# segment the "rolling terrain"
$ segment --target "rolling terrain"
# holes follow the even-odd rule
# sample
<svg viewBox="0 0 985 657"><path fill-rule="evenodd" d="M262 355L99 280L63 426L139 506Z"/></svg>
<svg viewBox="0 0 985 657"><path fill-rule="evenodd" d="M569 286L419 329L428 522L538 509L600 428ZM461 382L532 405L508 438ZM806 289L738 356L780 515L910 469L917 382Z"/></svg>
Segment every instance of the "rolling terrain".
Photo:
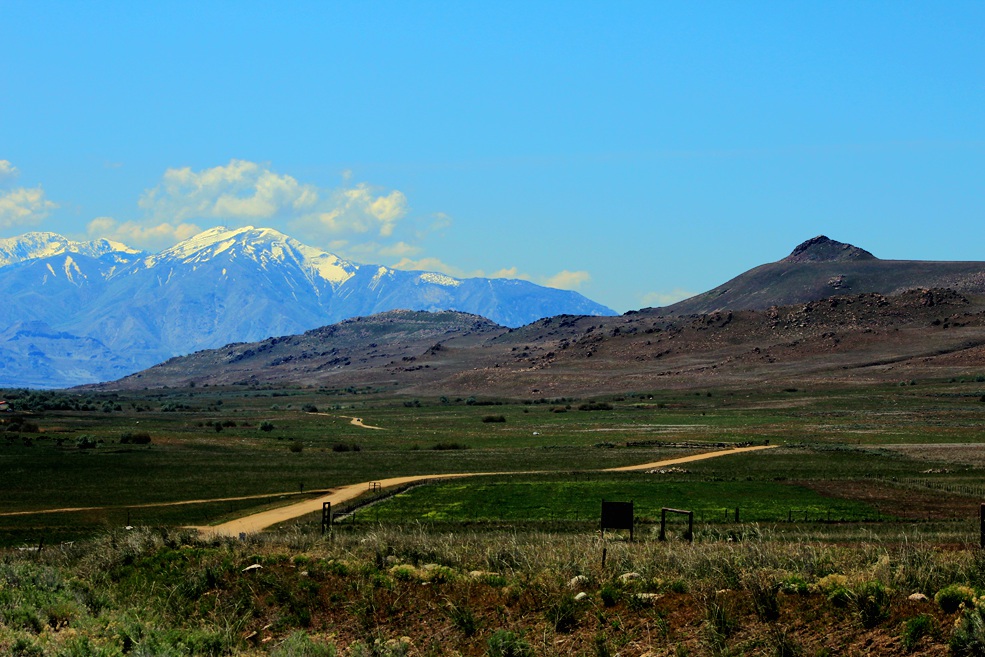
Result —
<svg viewBox="0 0 985 657"><path fill-rule="evenodd" d="M613 318L566 316L549 318L512 330L468 314L398 311L352 320L297 336L234 345L181 357L101 387L107 389L133 389L203 385L290 385L341 388L379 385L399 394L501 395L516 398L614 393L648 389L751 385L771 381L790 384L892 382L917 378L962 376L985 370L985 299L939 290L911 290L894 296L859 294L764 310L722 311L705 315L669 316L648 309Z"/></svg>
<svg viewBox="0 0 985 657"><path fill-rule="evenodd" d="M395 311L354 319L299 335L231 345L178 358L103 386L107 389L200 385L382 386L399 394L503 395L518 398L613 393L660 387L738 386L773 381L796 385L816 382L847 383L907 381L914 378L963 376L985 367L985 263L938 263L878 260L867 251L820 236L802 244L781 261L758 267L707 293L665 308L651 308L615 316L557 315L511 329L468 313Z"/></svg>

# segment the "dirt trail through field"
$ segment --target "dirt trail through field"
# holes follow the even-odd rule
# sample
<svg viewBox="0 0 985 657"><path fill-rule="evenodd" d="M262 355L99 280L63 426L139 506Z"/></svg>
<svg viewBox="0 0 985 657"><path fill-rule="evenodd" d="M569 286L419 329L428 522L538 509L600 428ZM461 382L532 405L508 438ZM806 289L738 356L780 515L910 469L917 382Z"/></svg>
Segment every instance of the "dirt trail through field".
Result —
<svg viewBox="0 0 985 657"><path fill-rule="evenodd" d="M72 507L38 510L7 512L0 512L0 517L46 514L69 512L96 511L116 509L130 509L163 507L247 500L293 496L301 496L319 493L327 493L334 489L315 489L305 492L293 492L258 494L241 496L149 503L125 505L78 507Z"/></svg>
<svg viewBox="0 0 985 657"><path fill-rule="evenodd" d="M363 482L337 488L327 495L313 499L247 516L218 525L193 527L203 534L225 536L237 536L242 533L256 533L275 525L301 516L320 511L324 502L329 502L334 506L353 499L367 491L371 482ZM772 448L776 445L735 448L635 465L603 469L604 472L619 472L645 470ZM407 476L382 479L377 482L382 489L429 480L498 475L521 474L546 474L550 471L536 471L534 472L509 472L463 473Z"/></svg>
<svg viewBox="0 0 985 657"><path fill-rule="evenodd" d="M386 430L382 427L369 425L364 424L363 419L358 417L335 415L327 413L322 413L312 413L313 415L317 415L331 417L341 417L350 420L350 424L361 428L373 430Z"/></svg>

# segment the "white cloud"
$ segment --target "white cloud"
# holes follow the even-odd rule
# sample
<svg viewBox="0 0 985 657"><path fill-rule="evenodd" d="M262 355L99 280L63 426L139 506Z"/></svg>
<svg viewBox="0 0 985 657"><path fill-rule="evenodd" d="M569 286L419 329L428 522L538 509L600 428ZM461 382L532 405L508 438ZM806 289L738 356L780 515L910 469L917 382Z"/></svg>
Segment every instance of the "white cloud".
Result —
<svg viewBox="0 0 985 657"><path fill-rule="evenodd" d="M87 229L89 236L95 238L105 238L121 242L129 246L133 246L155 251L170 247L176 243L189 238L201 232L203 228L191 223L185 223L175 224L164 222L153 224L146 224L130 221L121 223L109 217L100 217L93 220L88 224Z"/></svg>
<svg viewBox="0 0 985 657"><path fill-rule="evenodd" d="M451 226L452 222L452 218L444 212L439 212L432 215L432 222L429 228L430 231L435 232L443 230Z"/></svg>
<svg viewBox="0 0 985 657"><path fill-rule="evenodd" d="M36 225L48 216L52 210L59 206L55 203L46 199L43 190L40 186L36 188L16 188L9 191L0 193L0 228L8 228L19 225ZM16 172L16 168L10 168Z"/></svg>
<svg viewBox="0 0 985 657"><path fill-rule="evenodd" d="M16 178L19 174L19 170L8 160L0 160L0 181Z"/></svg>
<svg viewBox="0 0 985 657"><path fill-rule="evenodd" d="M543 280L543 284L549 287L568 290L575 290L579 289L581 285L590 280L591 276L587 271L572 271L564 270Z"/></svg>
<svg viewBox="0 0 985 657"><path fill-rule="evenodd" d="M396 243L382 246L376 249L377 253L385 258L400 257L408 257L420 254L423 248L401 241Z"/></svg>
<svg viewBox="0 0 985 657"><path fill-rule="evenodd" d="M437 258L433 257L426 257L418 259L413 259L408 257L404 257L389 266L395 269L413 271L429 271L443 273L456 278L484 277L482 270L467 271L453 265L448 264Z"/></svg>
<svg viewBox="0 0 985 657"><path fill-rule="evenodd" d="M290 175L278 175L262 164L233 159L228 165L215 167L196 172L189 167L167 169L159 185L146 191L139 201L140 207L149 212L153 219L179 223L191 219L214 219L238 221L265 220L284 215L293 215L312 210L320 198L316 186L300 183Z"/></svg>
<svg viewBox="0 0 985 657"><path fill-rule="evenodd" d="M676 288L668 292L661 291L645 293L641 299L644 307L659 307L669 305L693 296L697 293L680 288Z"/></svg>
<svg viewBox="0 0 985 657"><path fill-rule="evenodd" d="M418 271L432 271L446 274L458 278L503 278L524 280L533 282L549 287L572 290L576 289L591 278L589 273L583 271L573 272L564 270L552 276L540 277L535 277L519 271L517 267L504 268L493 272L486 272L480 269L468 270L449 264L435 257L426 257L415 259L404 257L390 266L395 269Z"/></svg>
<svg viewBox="0 0 985 657"><path fill-rule="evenodd" d="M352 187L336 190L332 195L328 208L303 218L300 223L310 226L314 225L323 232L334 234L357 233L373 233L381 237L392 237L397 222L407 214L407 197L397 189L387 193L362 182Z"/></svg>

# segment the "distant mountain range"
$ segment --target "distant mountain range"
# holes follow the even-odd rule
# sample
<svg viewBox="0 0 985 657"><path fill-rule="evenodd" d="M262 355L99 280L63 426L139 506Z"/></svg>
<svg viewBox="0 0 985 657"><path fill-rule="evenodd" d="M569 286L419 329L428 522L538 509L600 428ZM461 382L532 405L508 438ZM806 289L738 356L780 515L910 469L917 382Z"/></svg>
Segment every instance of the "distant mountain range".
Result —
<svg viewBox="0 0 985 657"><path fill-rule="evenodd" d="M369 388L418 395L494 395L536 399L575 395L640 392L668 387L779 385L856 381L904 381L926 377L979 377L985 370L985 263L881 261L865 250L821 236L800 244L787 258L756 268L711 291L665 308L644 309L616 317L554 316L511 329L471 315L396 311L347 321L294 336L228 346L175 359L103 387L111 389L193 385L314 386L332 389Z"/></svg>
<svg viewBox="0 0 985 657"><path fill-rule="evenodd" d="M403 271L375 265L359 265L305 245L275 230L260 228L225 229L213 228L158 254L149 254L109 240L75 242L53 233L29 233L20 237L0 240L0 288L5 298L0 310L0 386L61 387L115 379L172 357L227 344L299 333L354 317L401 309L433 311L453 310L482 316L500 324L514 327L556 314L613 315L613 311L574 292L543 287L523 280L473 278L460 280L440 273Z"/></svg>

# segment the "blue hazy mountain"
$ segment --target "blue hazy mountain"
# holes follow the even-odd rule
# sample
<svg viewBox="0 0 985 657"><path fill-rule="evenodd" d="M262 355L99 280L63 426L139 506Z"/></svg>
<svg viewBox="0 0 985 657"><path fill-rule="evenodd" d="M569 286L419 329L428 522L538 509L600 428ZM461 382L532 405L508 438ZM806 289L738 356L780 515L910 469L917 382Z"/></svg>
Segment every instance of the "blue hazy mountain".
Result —
<svg viewBox="0 0 985 657"><path fill-rule="evenodd" d="M512 279L459 279L435 272L403 271L376 265L359 265L306 245L272 229L254 228L227 229L215 227L157 254L148 254L108 240L77 243L52 233L33 233L0 241L0 285L6 301L0 308L0 386L58 387L114 379L178 355L232 343L299 333L352 318L398 309L434 311L451 310L480 315L504 326L515 327L557 314L614 315L613 311L578 294Z"/></svg>

